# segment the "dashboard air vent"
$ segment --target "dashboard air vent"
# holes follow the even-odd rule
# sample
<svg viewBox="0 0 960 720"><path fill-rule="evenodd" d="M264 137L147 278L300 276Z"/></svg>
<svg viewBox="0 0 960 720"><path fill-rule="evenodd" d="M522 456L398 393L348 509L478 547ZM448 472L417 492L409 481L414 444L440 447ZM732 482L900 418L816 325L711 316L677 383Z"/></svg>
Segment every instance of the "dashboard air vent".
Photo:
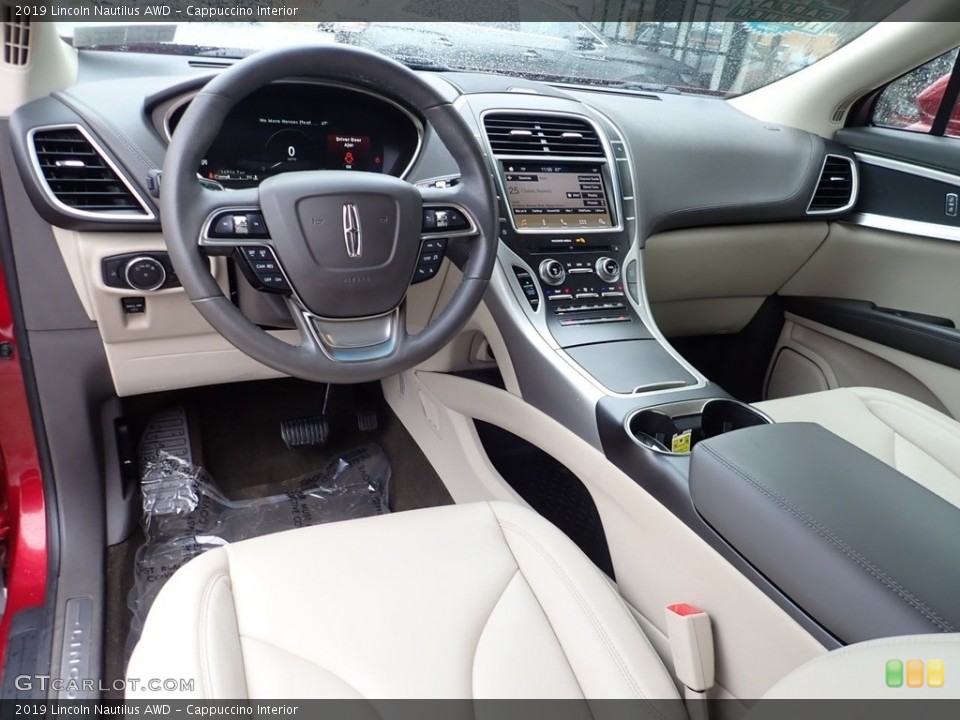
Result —
<svg viewBox="0 0 960 720"><path fill-rule="evenodd" d="M3 9L2 23L3 27L3 60L6 65L19 67L26 66L29 60L30 30L30 25L29 21L14 20L14 8L6 5Z"/></svg>
<svg viewBox="0 0 960 720"><path fill-rule="evenodd" d="M835 155L827 155L825 159L817 186L807 210L808 214L840 212L849 209L854 201L856 179L853 161L849 158Z"/></svg>
<svg viewBox="0 0 960 720"><path fill-rule="evenodd" d="M71 126L34 130L32 141L38 168L52 196L67 208L84 213L128 218L132 216L153 217L117 170L79 127Z"/></svg>
<svg viewBox="0 0 960 720"><path fill-rule="evenodd" d="M542 116L522 114L498 114L485 116L485 129L493 151L497 155L545 155L556 156L601 157L605 155L603 147L595 129L585 120L575 117L546 115Z"/></svg>

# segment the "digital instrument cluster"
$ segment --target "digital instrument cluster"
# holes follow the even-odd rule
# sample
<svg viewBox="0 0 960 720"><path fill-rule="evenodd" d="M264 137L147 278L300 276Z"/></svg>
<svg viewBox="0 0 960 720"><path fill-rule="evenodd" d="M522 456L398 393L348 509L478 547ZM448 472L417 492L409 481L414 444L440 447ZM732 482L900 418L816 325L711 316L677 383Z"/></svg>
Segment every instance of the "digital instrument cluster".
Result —
<svg viewBox="0 0 960 720"><path fill-rule="evenodd" d="M217 138L202 160L197 172L204 178L230 188L251 187L274 175L287 172L321 170L347 170L402 175L410 164L419 145L420 129L413 117L389 101L366 93L333 86L291 82L276 84L260 89L238 103L226 119ZM185 109L185 104L170 117L170 131L174 130Z"/></svg>

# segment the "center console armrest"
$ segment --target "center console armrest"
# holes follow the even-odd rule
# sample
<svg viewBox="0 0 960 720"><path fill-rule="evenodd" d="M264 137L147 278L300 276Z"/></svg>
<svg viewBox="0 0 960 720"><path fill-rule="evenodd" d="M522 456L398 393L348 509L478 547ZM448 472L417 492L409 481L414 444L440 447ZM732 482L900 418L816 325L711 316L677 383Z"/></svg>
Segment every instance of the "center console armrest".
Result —
<svg viewBox="0 0 960 720"><path fill-rule="evenodd" d="M846 644L896 634L956 632L960 627L960 510L896 470L821 427L810 423L785 423L746 428L703 441L694 448L690 476L691 497L697 512L728 544L827 631Z"/></svg>

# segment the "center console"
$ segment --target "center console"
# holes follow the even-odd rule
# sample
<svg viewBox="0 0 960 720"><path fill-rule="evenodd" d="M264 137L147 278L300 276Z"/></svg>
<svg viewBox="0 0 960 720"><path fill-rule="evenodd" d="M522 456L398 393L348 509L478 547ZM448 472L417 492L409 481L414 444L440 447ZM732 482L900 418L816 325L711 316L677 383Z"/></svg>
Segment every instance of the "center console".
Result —
<svg viewBox="0 0 960 720"><path fill-rule="evenodd" d="M500 202L500 236L509 253L507 270L516 296L546 341L607 392L622 395L697 385L697 379L656 339L638 309L640 301L637 264L629 258L636 232L636 209L629 158L616 130L595 117L567 112L489 110L481 114L481 123L491 154Z"/></svg>
<svg viewBox="0 0 960 720"><path fill-rule="evenodd" d="M839 642L819 617L811 616L797 601L775 586L706 521L691 496L691 458L715 440L774 425L761 412L735 400L701 375L674 350L659 331L650 312L643 285L642 245L632 163L643 161L642 148L629 148L614 123L585 106L558 99L540 98L537 112L523 109L524 101L501 94L471 98L477 135L484 142L499 198L500 245L498 264L486 301L501 333L519 392L526 402L553 417L603 452L608 459L713 547L828 648Z"/></svg>

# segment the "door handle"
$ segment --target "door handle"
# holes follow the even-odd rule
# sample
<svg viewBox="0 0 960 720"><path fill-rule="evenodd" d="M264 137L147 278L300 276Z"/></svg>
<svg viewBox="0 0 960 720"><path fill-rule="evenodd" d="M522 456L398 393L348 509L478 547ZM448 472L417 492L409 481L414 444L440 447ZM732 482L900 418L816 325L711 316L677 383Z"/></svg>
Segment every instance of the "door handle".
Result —
<svg viewBox="0 0 960 720"><path fill-rule="evenodd" d="M449 38L445 37L439 37L435 40L435 44L447 47L453 47L454 43Z"/></svg>

